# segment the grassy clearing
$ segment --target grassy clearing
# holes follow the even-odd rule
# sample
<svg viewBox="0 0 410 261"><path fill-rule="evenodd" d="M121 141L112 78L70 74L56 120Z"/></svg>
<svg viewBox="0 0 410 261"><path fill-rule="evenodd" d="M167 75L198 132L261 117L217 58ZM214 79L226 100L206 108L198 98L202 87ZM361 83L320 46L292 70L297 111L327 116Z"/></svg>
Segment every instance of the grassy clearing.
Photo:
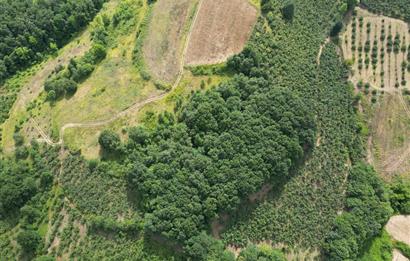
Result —
<svg viewBox="0 0 410 261"><path fill-rule="evenodd" d="M82 128L66 129L64 136L65 143L71 150L81 150L82 155L89 159L97 158L100 154L100 150L98 142L98 137L102 130L107 129L111 129L117 132L125 139L127 138L126 132L127 128L134 126L141 123L149 127L154 127L156 123L156 116L160 113L166 111L172 111L176 104L176 103L186 101L191 93L196 90L211 88L226 80L231 76L227 75L210 75L194 76L191 72L186 71L178 87L176 88L163 99L146 105L136 112L119 119L108 125L94 128Z"/></svg>
<svg viewBox="0 0 410 261"><path fill-rule="evenodd" d="M387 233L384 229L380 235L372 239L371 242L368 242L365 248L365 250L362 254L358 261L366 261L370 260L375 261L388 261L392 260L393 244L393 243L388 233Z"/></svg>
<svg viewBox="0 0 410 261"><path fill-rule="evenodd" d="M2 126L3 133L2 138L2 145L5 152L11 152L14 146L13 136L16 126L21 127L32 114L26 112L26 108L33 108L35 104L41 105L45 98L40 96L43 89L44 82L54 69L59 65L67 65L71 58L82 56L91 46L90 35L93 26L91 24L87 29L80 33L71 42L61 49L53 56L46 60L42 63L34 66L23 73L18 75L10 80L11 86L18 86L13 89L16 96L14 105L10 112L10 116L6 122ZM119 2L119 0L111 0L105 4L100 13L100 14L104 13L111 16ZM26 124L25 128L26 130L27 140L38 137L38 133L32 131L33 127ZM49 112L47 111L44 115L45 118L49 117ZM94 22L98 19L97 17Z"/></svg>
<svg viewBox="0 0 410 261"><path fill-rule="evenodd" d="M177 77L180 67L185 41L191 22L196 10L198 1L196 0L183 0L179 1L167 0L159 0L154 5L151 18L148 29L142 48L143 57L146 65L150 72L156 80L165 83L173 83Z"/></svg>
<svg viewBox="0 0 410 261"><path fill-rule="evenodd" d="M143 1L134 1L135 6L134 15L135 21L130 24L119 27L113 28L111 43L106 59L100 64L89 78L80 85L79 89L74 96L67 99L63 99L53 104L44 101L44 96L42 99L39 106L35 107L31 112L34 117L43 129L54 138L59 135L58 130L64 125L68 123L76 123L89 122L111 118L115 114L129 107L136 102L141 101L158 93L153 83L145 81L142 79L138 70L133 63L133 46L135 46L135 37L136 33L139 29L140 24L146 14L148 7ZM29 124L26 129L30 129Z"/></svg>
<svg viewBox="0 0 410 261"><path fill-rule="evenodd" d="M48 76L55 68L59 64L63 64L68 63L69 59L79 54L81 54L88 49L90 43L89 36L89 32L85 31L76 38L69 44L60 50L56 54L40 64L34 66L10 79L4 86L7 93L6 95L10 95L14 96L10 104L4 106L8 113L9 111L9 116L3 124L3 136L2 144L6 151L10 150L14 145L13 136L16 125L20 125L27 120L28 115L26 112L26 108L32 104L42 91L44 82Z"/></svg>
<svg viewBox="0 0 410 261"><path fill-rule="evenodd" d="M390 179L393 175L407 173L410 168L410 162L407 160L398 163L398 161L410 145L410 133L409 129L410 123L410 115L407 114L403 106L408 106L400 101L399 94L390 94L386 93L380 100L378 104L367 109L375 111L370 124L370 133L372 137L372 153L375 167L386 179Z"/></svg>

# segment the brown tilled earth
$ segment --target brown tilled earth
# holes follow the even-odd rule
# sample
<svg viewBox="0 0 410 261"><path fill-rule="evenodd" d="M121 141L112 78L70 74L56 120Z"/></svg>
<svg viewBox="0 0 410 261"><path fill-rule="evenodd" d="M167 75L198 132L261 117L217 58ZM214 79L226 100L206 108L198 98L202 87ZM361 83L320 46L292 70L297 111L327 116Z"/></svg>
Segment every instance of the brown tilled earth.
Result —
<svg viewBox="0 0 410 261"><path fill-rule="evenodd" d="M193 8L198 1L196 0L159 0L154 7L151 20L149 26L147 35L143 44L143 54L146 65L155 78L166 83L172 83L178 76L185 40L185 32L189 29L190 15L192 14Z"/></svg>
<svg viewBox="0 0 410 261"><path fill-rule="evenodd" d="M190 40L186 57L186 65L195 65L214 64L223 62L229 57L242 51L251 33L258 16L258 11L246 0L207 0L202 3Z"/></svg>

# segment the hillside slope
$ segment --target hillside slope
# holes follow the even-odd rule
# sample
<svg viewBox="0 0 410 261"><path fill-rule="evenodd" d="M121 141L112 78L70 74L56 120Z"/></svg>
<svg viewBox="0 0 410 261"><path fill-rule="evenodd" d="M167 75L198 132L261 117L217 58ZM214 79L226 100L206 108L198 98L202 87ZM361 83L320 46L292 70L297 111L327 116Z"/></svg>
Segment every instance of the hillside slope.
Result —
<svg viewBox="0 0 410 261"><path fill-rule="evenodd" d="M252 8L244 22L233 29L250 29L235 41L235 54L222 63L187 67L190 39L206 39L202 32L211 19L202 12L203 0L168 1L112 0L107 2L81 35L59 51L57 56L7 82L17 81L20 93L7 121L1 126L3 150L0 154L0 259L13 260L194 260L202 261L305 260L364 260L370 256L390 257L394 243L382 230L391 215L408 212L408 183L385 184L365 161L365 123L360 119L364 104L350 82L351 63L342 61L342 43L338 37L342 22L349 18L356 2L341 0L276 0L250 1L255 6L260 5L257 22L254 8L243 1L241 5L224 4L239 10L228 10L234 14L241 13L242 8ZM212 42L208 40L201 56L213 60L216 48L233 34L223 25L209 28L223 28ZM238 17L228 19L212 19L216 23L229 20L234 24ZM214 9L216 14L222 14L223 9Z"/></svg>

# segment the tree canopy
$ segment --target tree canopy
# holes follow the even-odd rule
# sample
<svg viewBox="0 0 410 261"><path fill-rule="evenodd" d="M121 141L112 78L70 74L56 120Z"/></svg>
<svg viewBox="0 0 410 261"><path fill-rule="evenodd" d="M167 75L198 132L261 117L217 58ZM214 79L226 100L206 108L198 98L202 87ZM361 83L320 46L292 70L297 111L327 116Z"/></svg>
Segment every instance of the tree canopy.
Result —
<svg viewBox="0 0 410 261"><path fill-rule="evenodd" d="M268 82L240 76L228 83L204 93L196 92L176 120L170 113L160 116L158 128L149 133L133 132L128 154L132 170L129 175L130 179L143 196L146 208L146 228L151 231L182 242L198 235L205 226L219 211L235 209L242 198L258 190L269 179L288 179L292 170L303 158L306 151L312 148L315 134L315 127L312 114L302 100L288 90L279 88L269 88ZM104 148L109 147L104 141ZM264 88L267 92L259 92Z"/></svg>
<svg viewBox="0 0 410 261"><path fill-rule="evenodd" d="M48 51L53 50L57 47L61 47L77 32L92 20L102 6L105 0L84 0L80 1L72 0L41 1L23 0L19 1L9 0L0 0L0 83L8 77L12 75L19 70L23 69L34 62L42 59L43 54Z"/></svg>
<svg viewBox="0 0 410 261"><path fill-rule="evenodd" d="M345 260L355 260L362 251L363 243L380 234L382 228L389 218L393 211L390 206L387 196L387 192L382 182L372 167L360 163L352 169L348 178L348 187L346 192L347 196L346 201L346 212L341 215L336 219L334 227L328 238L325 247L327 255L330 260L340 261Z"/></svg>

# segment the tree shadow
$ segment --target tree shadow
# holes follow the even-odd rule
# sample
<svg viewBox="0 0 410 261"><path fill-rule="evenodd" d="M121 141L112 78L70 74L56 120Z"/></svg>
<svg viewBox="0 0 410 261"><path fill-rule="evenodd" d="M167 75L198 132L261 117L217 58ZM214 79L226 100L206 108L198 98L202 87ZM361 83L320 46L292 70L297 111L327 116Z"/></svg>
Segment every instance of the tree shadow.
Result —
<svg viewBox="0 0 410 261"><path fill-rule="evenodd" d="M255 214L255 212L263 203L273 203L278 201L284 190L287 183L300 174L300 169L311 156L314 150L310 147L305 147L305 153L303 158L296 162L294 166L290 169L289 175L285 176L274 177L266 181L262 187L258 191L247 196L242 199L235 210L230 212L220 212L217 218L209 222L208 232L210 232L214 237L219 238L226 232L232 230L239 224L247 224ZM219 234L214 235L214 226L219 226Z"/></svg>
<svg viewBox="0 0 410 261"><path fill-rule="evenodd" d="M160 255L165 259L180 260L186 260L186 257L184 257L182 245L175 241L171 241L167 238L161 235L152 233L146 233L144 236L144 252L150 254L157 256Z"/></svg>

